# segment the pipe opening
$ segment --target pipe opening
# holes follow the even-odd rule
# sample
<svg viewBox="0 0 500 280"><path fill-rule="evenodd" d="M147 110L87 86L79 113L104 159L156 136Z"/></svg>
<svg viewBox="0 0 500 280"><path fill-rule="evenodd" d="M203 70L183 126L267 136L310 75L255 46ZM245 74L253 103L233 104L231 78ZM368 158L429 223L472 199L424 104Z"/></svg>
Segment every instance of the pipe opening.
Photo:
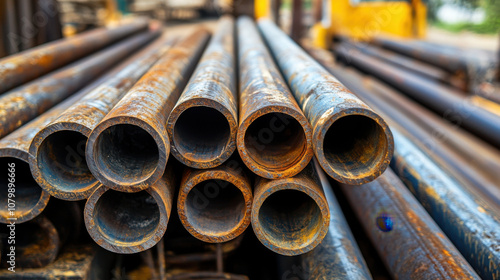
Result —
<svg viewBox="0 0 500 280"><path fill-rule="evenodd" d="M244 197L241 191L234 185L224 180L212 179L200 183L193 187L186 197L185 210L187 221L191 225L199 232L209 235L216 235L234 230L244 218L246 210Z"/></svg>
<svg viewBox="0 0 500 280"><path fill-rule="evenodd" d="M49 185L54 187L59 190L69 192L80 190L85 188L94 183L96 180L88 168L85 156L85 149L87 137L78 132L72 131L58 131L45 138L38 149L37 162L41 175Z"/></svg>
<svg viewBox="0 0 500 280"><path fill-rule="evenodd" d="M47 220L46 219L47 223L44 228L38 221L31 221L17 225L15 225L19 227L16 232L16 248L20 251L20 255L26 254L28 256L34 254L42 254L49 251L59 244L54 244L54 238L52 234L57 234L55 228L52 223ZM58 239L59 237L55 237Z"/></svg>
<svg viewBox="0 0 500 280"><path fill-rule="evenodd" d="M284 249L295 250L305 247L314 242L320 232L323 221L321 210L314 200L310 196L303 192L296 190L287 189L277 191L265 199L259 211L258 218L263 233L268 241L274 245Z"/></svg>
<svg viewBox="0 0 500 280"><path fill-rule="evenodd" d="M372 119L368 117L360 115L349 115L336 120L330 127L326 133L323 144L323 149L325 158L329 165L333 169L343 177L356 179L370 174L379 167L380 162L384 160L388 148L386 136L383 129Z"/></svg>
<svg viewBox="0 0 500 280"><path fill-rule="evenodd" d="M129 183L133 183L145 180L151 176L156 170L159 160L159 152L157 144L152 136L146 131L139 126L127 124L118 124L105 129L96 140L96 149L95 154L97 157L95 161L101 173L117 181Z"/></svg>
<svg viewBox="0 0 500 280"><path fill-rule="evenodd" d="M306 138L305 133L300 123L294 118L286 114L280 113L269 113L259 117L252 122L246 131L244 139L245 146L249 156L258 164L272 170L284 170L289 168L301 160L307 148Z"/></svg>
<svg viewBox="0 0 500 280"><path fill-rule="evenodd" d="M143 242L155 233L160 224L160 211L155 199L146 191L142 191L135 193L128 193L120 192L109 189L97 200L92 216L96 227L103 237L110 243L128 243Z"/></svg>
<svg viewBox="0 0 500 280"><path fill-rule="evenodd" d="M202 161L210 161L219 157L224 151L230 140L230 126L227 120L223 114L214 108L202 106L188 108L179 115L174 127L173 138L177 151L183 156L191 160Z"/></svg>
<svg viewBox="0 0 500 280"><path fill-rule="evenodd" d="M43 195L43 191L36 182L33 177L28 163L19 159L11 157L0 157L0 166L2 174L0 181L0 205L0 214L4 217L11 217L8 214L8 198L9 170L9 164L15 164L14 171L15 177L14 175L15 197L11 199L15 199L15 212L17 217L24 216L34 209L42 197Z"/></svg>

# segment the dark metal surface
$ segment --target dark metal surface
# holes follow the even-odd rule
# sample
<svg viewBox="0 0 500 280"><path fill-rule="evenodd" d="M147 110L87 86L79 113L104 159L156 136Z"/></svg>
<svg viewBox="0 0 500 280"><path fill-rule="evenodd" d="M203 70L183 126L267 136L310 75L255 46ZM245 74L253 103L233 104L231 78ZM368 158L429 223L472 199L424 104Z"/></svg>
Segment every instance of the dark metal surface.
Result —
<svg viewBox="0 0 500 280"><path fill-rule="evenodd" d="M377 77L395 87L428 107L441 114L443 117L457 125L462 126L475 133L500 148L500 116L492 113L468 101L468 97L463 93L407 71L382 62L344 45L335 48L335 52L349 63Z"/></svg>
<svg viewBox="0 0 500 280"><path fill-rule="evenodd" d="M302 172L290 178L271 180L260 177L256 178L251 217L253 230L261 243L269 249L277 253L290 256L302 254L311 251L319 244L327 234L331 217L328 203L322 186L312 163L310 163Z"/></svg>
<svg viewBox="0 0 500 280"><path fill-rule="evenodd" d="M237 145L238 151L244 163L257 175L270 179L284 178L296 175L307 166L313 156L312 144L312 130L310 125L292 95L259 34L253 20L247 17L240 17L237 22L240 81L240 102L239 106L240 112L239 127L237 137Z"/></svg>
<svg viewBox="0 0 500 280"><path fill-rule="evenodd" d="M258 24L261 32L290 86L293 93L313 128L313 145L316 156L320 164L327 174L338 181L351 184L362 184L374 180L387 168L393 152L393 139L389 128L382 118L354 95L281 31L270 20L260 20Z"/></svg>
<svg viewBox="0 0 500 280"><path fill-rule="evenodd" d="M357 216L378 252L394 279L480 279L471 267L425 210L408 190L392 170L388 170L374 181L361 186L342 185L342 188ZM390 225L392 229L386 227L387 222L381 219L390 219Z"/></svg>
<svg viewBox="0 0 500 280"><path fill-rule="evenodd" d="M114 45L83 59L65 67L10 91L0 96L0 138L6 135L30 120L41 114L56 104L60 102L86 85L133 51L143 45L151 39L151 34L141 34Z"/></svg>
<svg viewBox="0 0 500 280"><path fill-rule="evenodd" d="M167 128L168 134L171 141L171 153L181 162L190 167L203 169L216 167L228 159L236 149L236 134L238 126L238 116L235 62L234 19L230 17L224 17L219 21L217 30L210 42L189 82L169 116Z"/></svg>
<svg viewBox="0 0 500 280"><path fill-rule="evenodd" d="M242 163L231 158L228 162L212 169L198 170L186 168L184 172L180 187L179 194L177 201L177 209L181 222L189 233L195 237L203 241L213 243L219 243L231 240L242 234L246 229L250 223L250 218L253 198L252 193L251 182L249 178L241 167Z"/></svg>
<svg viewBox="0 0 500 280"><path fill-rule="evenodd" d="M66 110L56 119L52 121L37 133L30 145L30 152L33 156L30 165L33 176L39 185L46 191L55 197L66 200L78 200L87 198L99 184L88 168L85 158L85 145L91 132L113 107L140 78L161 56L171 45L171 39L165 35L158 39L113 69L101 79L101 83L83 98Z"/></svg>
<svg viewBox="0 0 500 280"><path fill-rule="evenodd" d="M107 115L92 132L88 139L86 158L89 168L96 178L106 186L118 191L133 192L144 190L161 177L165 169L170 150L170 144L166 128L168 116L183 90L210 37L209 33L203 29L199 29L168 50L160 59L134 86Z"/></svg>
<svg viewBox="0 0 500 280"><path fill-rule="evenodd" d="M88 199L85 205L84 213L85 225L89 234L98 245L114 253L131 254L148 250L160 241L165 233L171 213L174 200L175 189L177 184L173 168L169 166L163 176L159 180L144 191L134 193L118 192L100 184Z"/></svg>
<svg viewBox="0 0 500 280"><path fill-rule="evenodd" d="M98 50L118 40L147 28L149 23L145 20L141 19L113 27L101 28L91 31L66 39L61 40L34 48L21 53L4 58L0 60L0 93L6 91L36 78L68 63Z"/></svg>

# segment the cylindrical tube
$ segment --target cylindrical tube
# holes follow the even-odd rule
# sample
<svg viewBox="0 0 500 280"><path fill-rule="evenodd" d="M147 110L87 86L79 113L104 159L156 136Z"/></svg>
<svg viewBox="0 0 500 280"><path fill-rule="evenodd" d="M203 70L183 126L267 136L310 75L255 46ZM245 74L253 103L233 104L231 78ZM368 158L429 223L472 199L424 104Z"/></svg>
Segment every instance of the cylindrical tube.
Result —
<svg viewBox="0 0 500 280"><path fill-rule="evenodd" d="M30 165L33 176L40 186L54 197L66 200L78 200L87 198L97 187L98 182L89 169L85 157L85 145L91 132L121 98L133 85L158 59L170 47L171 39L167 36L163 36L139 52L116 67L104 77L101 84L72 106L66 110L57 118L38 132L31 143L29 151L33 156L30 161Z"/></svg>
<svg viewBox="0 0 500 280"><path fill-rule="evenodd" d="M262 177L270 179L283 178L294 176L305 168L313 156L312 130L310 125L294 99L258 32L257 28L252 20L247 17L242 17L237 20L238 35L240 82L240 117L237 138L237 148L243 161L251 171Z"/></svg>
<svg viewBox="0 0 500 280"><path fill-rule="evenodd" d="M181 222L191 235L203 241L213 243L221 243L234 239L243 233L250 223L251 208L253 199L250 179L245 174L243 168L243 164L234 158L229 160L225 163L215 168L203 170L197 170L186 168L182 179L177 202L177 209Z"/></svg>
<svg viewBox="0 0 500 280"><path fill-rule="evenodd" d="M212 168L221 164L229 158L236 148L237 116L237 95L235 75L234 22L233 17L224 17L219 22L219 26L202 57L193 75L169 116L167 128L168 134L171 141L171 154L185 165L195 168Z"/></svg>
<svg viewBox="0 0 500 280"><path fill-rule="evenodd" d="M302 172L291 178L271 180L263 178L258 178L255 184L251 218L252 226L256 235L263 245L275 252L284 255L299 255L310 251L319 245L328 232L330 220L330 212L323 188L311 162Z"/></svg>
<svg viewBox="0 0 500 280"><path fill-rule="evenodd" d="M121 42L63 68L6 93L0 96L0 138L6 135L74 93L95 78L129 54L152 39L158 32L137 35L131 38Z"/></svg>
<svg viewBox="0 0 500 280"><path fill-rule="evenodd" d="M84 33L67 39L59 40L55 42L37 47L15 55L10 56L0 60L0 93L4 92L15 87L32 80L40 76L102 48L109 44L132 34L147 29L148 23L146 20L140 19L128 23L124 23L114 27L101 28ZM99 59L104 61L104 58Z"/></svg>
<svg viewBox="0 0 500 280"><path fill-rule="evenodd" d="M372 242L394 279L480 279L467 262L421 205L404 185L391 169L387 169L385 173L376 180L361 186L342 185L342 189Z"/></svg>
<svg viewBox="0 0 500 280"><path fill-rule="evenodd" d="M152 247L161 240L166 230L171 213L176 184L173 169L169 167L162 178L145 190L135 193L118 192L99 184L99 186L86 202L84 213L85 224L88 232L95 242L102 247L114 253L130 254L144 251Z"/></svg>
<svg viewBox="0 0 500 280"><path fill-rule="evenodd" d="M355 185L365 183L373 180L383 173L388 166L393 153L393 139L389 128L382 118L354 95L335 78L281 31L278 27L268 20L260 20L258 24L261 32L290 86L295 97L313 128L313 145L316 156L321 166L328 175L341 182Z"/></svg>
<svg viewBox="0 0 500 280"><path fill-rule="evenodd" d="M210 35L206 30L200 29L178 43L163 55L157 63L145 74L123 98L107 115L92 132L88 139L86 156L89 168L96 178L106 186L118 191L133 192L144 190L159 179L164 172L170 150L170 144L166 127L168 116L183 90L186 83L201 55Z"/></svg>

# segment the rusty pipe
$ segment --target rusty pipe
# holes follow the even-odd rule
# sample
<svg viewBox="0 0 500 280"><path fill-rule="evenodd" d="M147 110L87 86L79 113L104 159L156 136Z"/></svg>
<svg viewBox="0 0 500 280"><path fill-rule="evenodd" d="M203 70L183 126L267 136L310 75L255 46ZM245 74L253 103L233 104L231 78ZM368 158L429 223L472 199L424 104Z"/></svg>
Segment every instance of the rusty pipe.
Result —
<svg viewBox="0 0 500 280"><path fill-rule="evenodd" d="M180 220L188 232L195 237L203 241L213 243L221 243L234 239L243 233L250 223L250 217L253 198L250 178L245 174L241 163L233 157L225 163L217 167L211 169L199 170L188 168L185 169L181 183L177 203L177 208Z"/></svg>
<svg viewBox="0 0 500 280"><path fill-rule="evenodd" d="M165 169L170 150L170 144L166 128L168 116L179 97L188 79L200 57L210 36L206 30L200 29L178 43L163 55L157 63L148 71L107 115L91 133L88 140L86 158L89 168L96 178L105 185L115 190L130 192L135 192L143 190L160 178Z"/></svg>
<svg viewBox="0 0 500 280"><path fill-rule="evenodd" d="M69 65L65 67L10 91L0 96L0 138L6 135L50 108L77 91L136 49L148 42L153 36L157 36L158 32L153 32L138 35L100 51L90 56Z"/></svg>
<svg viewBox="0 0 500 280"><path fill-rule="evenodd" d="M67 39L63 39L28 50L21 53L4 58L0 60L0 93L4 92L38 77L98 50L116 41L145 29L148 27L148 21L141 19L129 23L125 23L112 27L101 28L87 32L81 34Z"/></svg>
<svg viewBox="0 0 500 280"><path fill-rule="evenodd" d="M422 206L390 168L376 180L361 186L341 185L342 190L345 194L350 204L380 256L394 279L408 279L412 278L425 279L480 279L472 268Z"/></svg>
<svg viewBox="0 0 500 280"><path fill-rule="evenodd" d="M256 178L251 217L252 226L256 235L262 244L274 252L284 255L299 255L310 251L319 245L328 232L330 220L330 212L327 200L322 186L311 162L301 173L293 177L273 180L262 178Z"/></svg>
<svg viewBox="0 0 500 280"><path fill-rule="evenodd" d="M312 145L312 132L311 127L292 95L259 34L254 22L249 17L242 17L237 20L239 53L240 89L240 122L237 135L237 147L243 161L253 172L262 177L273 179L290 177L295 175L305 168L313 156Z"/></svg>
<svg viewBox="0 0 500 280"><path fill-rule="evenodd" d="M98 184L96 179L89 170L85 156L85 145L91 132L113 107L143 74L156 62L172 43L172 39L168 36L163 36L158 39L116 67L104 77L101 84L47 125L36 134L30 145L29 151L33 156L30 161L30 166L33 176L41 188L55 197L66 200L78 200L87 198L94 191Z"/></svg>
<svg viewBox="0 0 500 280"><path fill-rule="evenodd" d="M329 176L340 182L352 184L362 184L373 180L379 176L388 166L393 153L393 139L389 128L382 118L354 95L342 84L281 31L278 27L268 20L260 20L258 24L261 32L290 86L293 93L313 128L313 146L315 154L321 166Z"/></svg>
<svg viewBox="0 0 500 280"><path fill-rule="evenodd" d="M230 17L223 17L219 22L218 27L190 80L168 118L167 130L171 144L171 154L187 166L204 169L216 167L228 159L236 149L237 115L237 93L236 89L234 41L234 19Z"/></svg>
<svg viewBox="0 0 500 280"><path fill-rule="evenodd" d="M88 199L85 205L84 214L85 225L89 234L98 245L114 253L127 254L142 252L152 247L159 242L165 233L170 218L176 185L174 170L169 166L164 175L155 183L145 190L134 193L119 192L100 184Z"/></svg>

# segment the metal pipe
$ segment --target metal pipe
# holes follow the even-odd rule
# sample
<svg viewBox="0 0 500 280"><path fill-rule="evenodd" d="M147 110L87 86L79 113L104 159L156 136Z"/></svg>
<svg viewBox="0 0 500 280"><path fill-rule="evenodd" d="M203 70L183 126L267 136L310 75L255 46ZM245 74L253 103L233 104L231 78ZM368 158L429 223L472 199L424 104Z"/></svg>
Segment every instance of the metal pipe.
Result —
<svg viewBox="0 0 500 280"><path fill-rule="evenodd" d="M388 83L437 112L444 115L443 117L456 124L464 127L482 137L496 146L500 148L500 116L494 114L468 101L466 95L450 88L407 71L382 62L353 49L348 49L348 47L342 45L334 50L338 55L345 58L351 64L375 76Z"/></svg>
<svg viewBox="0 0 500 280"><path fill-rule="evenodd" d="M312 145L312 130L310 125L294 99L258 32L257 28L252 20L247 17L240 17L237 22L239 53L240 89L240 122L237 135L237 147L243 161L253 172L262 177L273 179L290 177L296 175L307 166L313 156Z"/></svg>
<svg viewBox="0 0 500 280"><path fill-rule="evenodd" d="M252 226L257 237L264 246L277 253L290 256L302 254L310 251L318 245L327 234L331 217L329 207L324 191L312 164L309 164L302 172L291 178L271 180L260 177L256 179L251 217Z"/></svg>
<svg viewBox="0 0 500 280"><path fill-rule="evenodd" d="M84 213L85 225L89 234L98 245L114 253L129 254L145 251L157 244L165 233L170 218L176 185L174 170L169 166L162 178L145 190L135 193L118 192L100 184L88 199L85 205Z"/></svg>
<svg viewBox="0 0 500 280"><path fill-rule="evenodd" d="M167 130L171 145L171 154L187 166L204 169L216 167L228 159L236 149L236 134L238 126L237 115L238 110L235 67L234 30L234 19L230 17L224 17L219 20L218 28L211 40L194 73L168 118Z"/></svg>
<svg viewBox="0 0 500 280"><path fill-rule="evenodd" d="M136 49L148 42L155 36L157 36L157 32L138 35L112 46L63 68L6 93L0 96L0 138L6 135L50 108L77 91Z"/></svg>
<svg viewBox="0 0 500 280"><path fill-rule="evenodd" d="M163 36L158 39L116 67L104 77L102 83L38 132L31 143L29 150L33 156L30 161L30 166L33 176L41 188L55 197L66 200L78 200L87 198L94 191L98 184L96 179L89 170L85 156L85 145L91 132L113 107L140 78L156 62L172 43L172 39L167 36Z"/></svg>
<svg viewBox="0 0 500 280"><path fill-rule="evenodd" d="M230 159L225 163L215 168L203 170L198 170L187 168L184 171L177 202L177 209L181 222L189 233L195 237L205 242L216 243L226 242L235 238L242 234L246 229L250 223L251 206L253 200L251 184L249 177L245 174L239 161L235 159Z"/></svg>
<svg viewBox="0 0 500 280"><path fill-rule="evenodd" d="M144 190L159 179L164 172L170 150L170 144L166 128L168 116L183 90L210 37L209 33L205 29L200 29L178 43L163 55L157 63L148 71L107 115L91 133L88 140L86 158L89 168L96 178L106 186L118 191L133 192Z"/></svg>
<svg viewBox="0 0 500 280"><path fill-rule="evenodd" d="M408 279L412 278L425 279L480 279L467 262L417 200L390 168L376 180L361 186L341 185L342 189L369 237L394 279Z"/></svg>
<svg viewBox="0 0 500 280"><path fill-rule="evenodd" d="M141 19L127 23L123 23L117 26L97 29L66 39L56 41L52 43L43 45L38 47L0 60L0 93L4 92L38 77L98 50L112 43L125 37L146 29L148 26L148 21Z"/></svg>
<svg viewBox="0 0 500 280"><path fill-rule="evenodd" d="M383 173L389 164L393 151L393 139L389 128L382 118L354 95L320 65L316 62L275 25L268 20L260 20L258 24L261 32L290 86L295 97L313 128L313 145L316 156L320 164L327 174L340 182L352 184L362 184L373 180Z"/></svg>

